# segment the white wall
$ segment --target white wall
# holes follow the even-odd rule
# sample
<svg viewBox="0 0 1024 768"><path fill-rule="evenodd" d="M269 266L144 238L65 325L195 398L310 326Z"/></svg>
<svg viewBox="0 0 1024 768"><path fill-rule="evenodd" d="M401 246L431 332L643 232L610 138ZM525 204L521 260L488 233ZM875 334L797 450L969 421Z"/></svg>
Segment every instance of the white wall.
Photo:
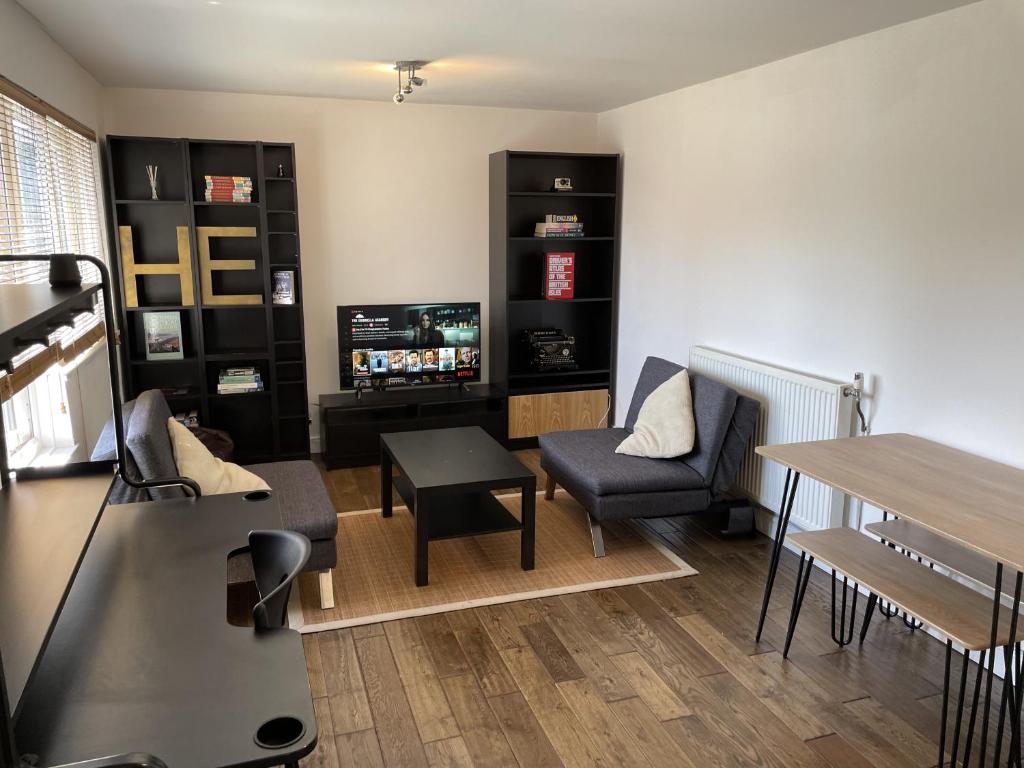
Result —
<svg viewBox="0 0 1024 768"><path fill-rule="evenodd" d="M588 151L595 146L596 114L407 104L159 90L104 89L104 126L106 133L295 142L296 149L309 399L338 390L336 305L349 303L478 300L486 317L488 274L488 154L505 148ZM318 414L314 407L312 432L319 433Z"/></svg>
<svg viewBox="0 0 1024 768"><path fill-rule="evenodd" d="M624 152L623 236L617 414L621 422L643 357L652 353L685 362L689 345L700 343L811 373L847 380L857 369L868 373L869 414L874 432L908 431L1024 467L1024 183L1024 4L1017 0L985 1L601 114L598 133L603 148Z"/></svg>
<svg viewBox="0 0 1024 768"><path fill-rule="evenodd" d="M101 85L52 39L32 16L13 0L0 0L0 74L93 129L98 130L98 117L100 105Z"/></svg>

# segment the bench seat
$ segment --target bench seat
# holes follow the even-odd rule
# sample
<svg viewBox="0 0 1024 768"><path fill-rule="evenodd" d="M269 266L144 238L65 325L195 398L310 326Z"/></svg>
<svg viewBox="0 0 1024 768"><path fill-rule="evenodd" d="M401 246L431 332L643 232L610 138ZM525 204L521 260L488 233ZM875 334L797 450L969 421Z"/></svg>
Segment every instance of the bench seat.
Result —
<svg viewBox="0 0 1024 768"><path fill-rule="evenodd" d="M996 566L995 562L978 553L961 546L949 539L904 519L896 519L864 525L866 531L948 570L994 590ZM1012 579L1003 578L1002 593L1012 596L1014 587Z"/></svg>
<svg viewBox="0 0 1024 768"><path fill-rule="evenodd" d="M837 528L789 535L786 540L793 546L848 577L881 598L921 620L968 650L979 651L990 647L993 606L991 598L929 568L860 532L847 528ZM1012 611L1004 607L1000 619L1001 635L1005 635ZM1024 640L1024 620L1018 623L1016 640Z"/></svg>

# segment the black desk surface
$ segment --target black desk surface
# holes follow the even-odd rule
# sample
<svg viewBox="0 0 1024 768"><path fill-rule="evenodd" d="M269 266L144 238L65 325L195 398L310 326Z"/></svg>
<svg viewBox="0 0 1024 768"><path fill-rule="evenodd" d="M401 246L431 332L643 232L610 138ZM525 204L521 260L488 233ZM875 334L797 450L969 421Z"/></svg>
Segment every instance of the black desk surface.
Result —
<svg viewBox="0 0 1024 768"><path fill-rule="evenodd" d="M381 436L381 440L391 457L411 484L418 490L432 489L479 484L485 486L507 481L512 488L533 477L533 473L516 459L479 426L457 428L388 433Z"/></svg>
<svg viewBox="0 0 1024 768"><path fill-rule="evenodd" d="M236 494L106 507L39 668L25 695L24 707L15 729L19 752L39 754L43 766L127 752L148 752L174 768L278 765L308 753L316 744L317 733L301 639L294 630L257 631L226 623L228 553L246 546L249 529L281 527L276 499L249 503ZM259 725L280 715L294 715L306 724L305 734L294 746L279 750L264 750L253 741Z"/></svg>
<svg viewBox="0 0 1024 768"><path fill-rule="evenodd" d="M39 480L15 480L0 490L0 649L10 705L16 714L24 688L53 628L57 615L101 512L114 478L109 471L104 474Z"/></svg>
<svg viewBox="0 0 1024 768"><path fill-rule="evenodd" d="M66 322L73 313L90 310L95 301L94 296L100 289L100 284L84 284L80 286L53 288L47 284L7 284L0 287L0 364L25 349L25 344L17 342L18 337L31 337L50 332L46 325L50 322Z"/></svg>

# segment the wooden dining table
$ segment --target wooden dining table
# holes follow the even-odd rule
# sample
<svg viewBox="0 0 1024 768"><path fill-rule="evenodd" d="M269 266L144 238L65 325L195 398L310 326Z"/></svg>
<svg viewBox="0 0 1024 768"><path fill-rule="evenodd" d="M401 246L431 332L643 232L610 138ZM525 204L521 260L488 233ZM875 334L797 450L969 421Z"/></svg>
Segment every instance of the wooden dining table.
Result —
<svg viewBox="0 0 1024 768"><path fill-rule="evenodd" d="M910 434L882 434L869 436L756 447L756 453L787 468L787 473L773 550L766 581L756 636L760 639L800 478L806 476L876 507L889 515L912 523L991 561L992 578L988 583L994 587L990 651L1003 647L1006 669L1013 666L1014 627L1000 627L1000 593L1012 594L1014 618L1018 614L1024 573L1024 470ZM986 734L994 664L989 665L986 684L984 729ZM1011 716L1011 726L1019 746L1019 721ZM1010 673L1003 687L1013 688Z"/></svg>

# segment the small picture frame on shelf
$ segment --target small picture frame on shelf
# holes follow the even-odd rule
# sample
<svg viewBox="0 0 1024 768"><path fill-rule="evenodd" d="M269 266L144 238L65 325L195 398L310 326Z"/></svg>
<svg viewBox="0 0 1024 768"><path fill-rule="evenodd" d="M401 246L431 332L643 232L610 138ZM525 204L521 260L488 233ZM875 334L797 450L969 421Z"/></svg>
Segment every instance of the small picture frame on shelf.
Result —
<svg viewBox="0 0 1024 768"><path fill-rule="evenodd" d="M176 311L143 312L143 322L145 338L146 361L173 360L179 360L184 359L181 323L181 315Z"/></svg>
<svg viewBox="0 0 1024 768"><path fill-rule="evenodd" d="M273 271L272 303L276 305L295 305L295 272L290 270Z"/></svg>

